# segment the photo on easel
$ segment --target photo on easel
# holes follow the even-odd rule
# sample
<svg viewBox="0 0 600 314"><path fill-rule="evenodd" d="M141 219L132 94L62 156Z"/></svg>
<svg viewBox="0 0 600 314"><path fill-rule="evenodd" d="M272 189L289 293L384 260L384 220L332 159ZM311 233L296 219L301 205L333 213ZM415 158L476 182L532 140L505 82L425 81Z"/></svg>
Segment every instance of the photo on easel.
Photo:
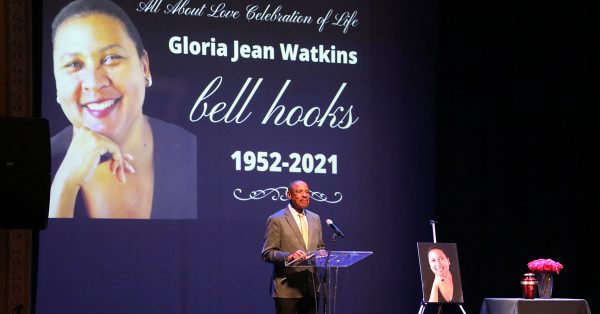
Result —
<svg viewBox="0 0 600 314"><path fill-rule="evenodd" d="M427 303L464 303L463 296L458 256L456 243L417 242L423 297L423 301Z"/></svg>

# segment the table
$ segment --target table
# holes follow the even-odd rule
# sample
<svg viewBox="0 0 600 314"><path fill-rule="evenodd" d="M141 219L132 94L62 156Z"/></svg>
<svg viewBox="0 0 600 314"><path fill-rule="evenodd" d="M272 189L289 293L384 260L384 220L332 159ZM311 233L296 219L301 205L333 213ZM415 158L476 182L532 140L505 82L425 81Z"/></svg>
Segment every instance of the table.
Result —
<svg viewBox="0 0 600 314"><path fill-rule="evenodd" d="M566 299L562 298L542 299L505 298L485 298L483 302L480 314L564 314L591 314L588 303L585 299Z"/></svg>

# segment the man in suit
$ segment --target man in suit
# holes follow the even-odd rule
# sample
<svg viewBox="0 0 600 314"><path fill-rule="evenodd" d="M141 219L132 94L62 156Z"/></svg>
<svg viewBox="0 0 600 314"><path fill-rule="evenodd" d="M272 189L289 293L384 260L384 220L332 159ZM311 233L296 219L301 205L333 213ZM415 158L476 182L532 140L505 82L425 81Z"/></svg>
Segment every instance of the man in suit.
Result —
<svg viewBox="0 0 600 314"><path fill-rule="evenodd" d="M317 214L307 210L310 200L310 193L307 183L298 179L289 184L287 194L289 205L268 217L262 253L262 259L266 262L273 263L273 272L271 286L271 295L274 299L277 314L317 314L319 283L318 274L314 268L294 267L286 267L284 263L307 258L307 252L313 252L325 249L324 245L320 218Z"/></svg>

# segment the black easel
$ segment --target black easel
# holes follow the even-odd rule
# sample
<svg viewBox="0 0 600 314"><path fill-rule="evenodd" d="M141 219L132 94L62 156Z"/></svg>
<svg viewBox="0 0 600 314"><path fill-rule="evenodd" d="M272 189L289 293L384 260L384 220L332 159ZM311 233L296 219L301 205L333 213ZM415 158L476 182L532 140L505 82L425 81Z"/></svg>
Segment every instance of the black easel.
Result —
<svg viewBox="0 0 600 314"><path fill-rule="evenodd" d="M429 223L430 223L432 227L433 237L433 242L437 244L436 233L435 224L438 222L434 220L430 220ZM418 314L423 314L428 303L423 299L422 298ZM442 305L439 303L437 303L437 314L442 314ZM467 314L462 305L462 304L457 303L458 308L459 307L463 314Z"/></svg>

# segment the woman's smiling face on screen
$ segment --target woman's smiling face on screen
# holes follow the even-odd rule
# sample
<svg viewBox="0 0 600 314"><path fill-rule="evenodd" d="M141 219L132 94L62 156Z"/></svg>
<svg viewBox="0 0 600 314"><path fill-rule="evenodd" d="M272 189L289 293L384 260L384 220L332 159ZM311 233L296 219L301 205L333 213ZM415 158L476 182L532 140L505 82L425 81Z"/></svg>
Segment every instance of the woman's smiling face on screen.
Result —
<svg viewBox="0 0 600 314"><path fill-rule="evenodd" d="M83 16L76 16L66 20L57 29L54 41L53 57L57 94L57 99L70 122L76 126L83 126L119 142L125 139L129 129L137 119L143 119L142 107L145 95L145 79L149 74L149 63L146 53L140 59L135 44L128 34L123 24L116 18L101 14L88 14Z"/></svg>

